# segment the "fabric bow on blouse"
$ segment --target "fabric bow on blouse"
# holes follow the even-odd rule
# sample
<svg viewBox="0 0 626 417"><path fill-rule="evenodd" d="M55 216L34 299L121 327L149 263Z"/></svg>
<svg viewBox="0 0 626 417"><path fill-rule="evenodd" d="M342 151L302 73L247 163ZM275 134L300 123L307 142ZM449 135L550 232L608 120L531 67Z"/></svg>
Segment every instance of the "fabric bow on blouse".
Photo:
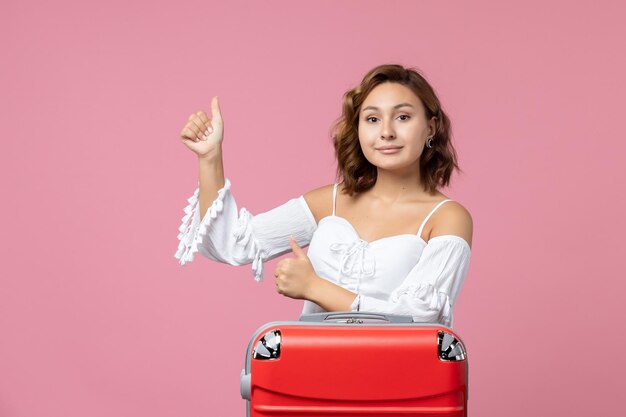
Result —
<svg viewBox="0 0 626 417"><path fill-rule="evenodd" d="M343 279L353 277L358 278L356 290L358 290L362 278L375 276L375 272L376 264L374 256L369 249L369 242L359 238L347 243L333 243L328 247L332 251L341 254L340 267L340 275L339 284L345 284L349 283Z"/></svg>

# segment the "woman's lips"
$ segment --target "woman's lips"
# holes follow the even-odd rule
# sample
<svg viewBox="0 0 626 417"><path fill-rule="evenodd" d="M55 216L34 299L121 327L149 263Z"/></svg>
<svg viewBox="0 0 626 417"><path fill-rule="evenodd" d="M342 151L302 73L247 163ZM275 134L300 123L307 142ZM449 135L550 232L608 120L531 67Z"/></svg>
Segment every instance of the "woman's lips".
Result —
<svg viewBox="0 0 626 417"><path fill-rule="evenodd" d="M385 154L391 154L399 152L402 148L403 147L399 147L395 148L378 148L378 151Z"/></svg>

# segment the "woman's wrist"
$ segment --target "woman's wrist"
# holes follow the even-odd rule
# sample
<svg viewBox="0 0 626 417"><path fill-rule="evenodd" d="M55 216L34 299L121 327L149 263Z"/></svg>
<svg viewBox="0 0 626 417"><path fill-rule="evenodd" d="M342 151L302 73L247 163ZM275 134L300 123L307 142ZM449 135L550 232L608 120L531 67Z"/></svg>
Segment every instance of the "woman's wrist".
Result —
<svg viewBox="0 0 626 417"><path fill-rule="evenodd" d="M216 161L217 160L221 160L222 158L222 150L221 146L216 146L216 147L201 155L198 155L198 159L199 163L212 163Z"/></svg>
<svg viewBox="0 0 626 417"><path fill-rule="evenodd" d="M312 274L314 275L310 278L310 282L307 288L305 295L305 299L310 300L308 301L314 302L319 301L318 298L319 290L321 286L322 282L322 278L316 274Z"/></svg>

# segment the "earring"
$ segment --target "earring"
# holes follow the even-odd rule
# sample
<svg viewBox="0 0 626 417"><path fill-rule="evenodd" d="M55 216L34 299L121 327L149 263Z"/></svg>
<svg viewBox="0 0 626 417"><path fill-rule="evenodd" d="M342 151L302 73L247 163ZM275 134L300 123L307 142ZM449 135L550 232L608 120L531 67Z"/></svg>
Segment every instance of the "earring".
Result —
<svg viewBox="0 0 626 417"><path fill-rule="evenodd" d="M428 148L432 148L432 142L433 138L432 137L427 139L426 147Z"/></svg>

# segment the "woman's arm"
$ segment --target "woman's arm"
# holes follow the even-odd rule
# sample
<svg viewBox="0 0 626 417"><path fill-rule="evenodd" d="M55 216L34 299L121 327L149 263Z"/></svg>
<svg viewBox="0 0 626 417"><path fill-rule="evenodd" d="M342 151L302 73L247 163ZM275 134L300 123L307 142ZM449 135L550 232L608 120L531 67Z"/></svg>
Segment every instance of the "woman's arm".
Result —
<svg viewBox="0 0 626 417"><path fill-rule="evenodd" d="M225 182L223 165L222 150L221 146L217 146L206 154L198 157L199 169L199 208L201 216L205 215L208 208L216 198L218 190L224 187Z"/></svg>
<svg viewBox="0 0 626 417"><path fill-rule="evenodd" d="M316 223L302 196L292 199L280 206L255 216L244 208L238 209L236 202L230 191L230 182L224 175L222 152L224 125L217 97L212 100L213 119L209 120L205 112L198 112L191 115L181 133L182 142L197 155L199 164L199 182L194 194L188 198L178 235L179 243L175 256L182 265L193 260L195 253L199 252L209 259L233 265L240 265L252 263L252 269L257 282L263 278L263 262L287 252L291 248L286 244L288 235L293 235L302 246L308 244L316 227Z"/></svg>
<svg viewBox="0 0 626 417"><path fill-rule="evenodd" d="M217 96L214 96L211 102L212 120L204 111L199 111L190 115L180 134L182 143L198 157L199 165L199 208L202 217L219 190L224 187L225 182L222 157L222 144L224 136L224 122Z"/></svg>
<svg viewBox="0 0 626 417"><path fill-rule="evenodd" d="M351 305L357 296L357 294L350 291L325 279L321 278L317 276L313 284L310 288L305 298L315 303L328 312L351 311Z"/></svg>

